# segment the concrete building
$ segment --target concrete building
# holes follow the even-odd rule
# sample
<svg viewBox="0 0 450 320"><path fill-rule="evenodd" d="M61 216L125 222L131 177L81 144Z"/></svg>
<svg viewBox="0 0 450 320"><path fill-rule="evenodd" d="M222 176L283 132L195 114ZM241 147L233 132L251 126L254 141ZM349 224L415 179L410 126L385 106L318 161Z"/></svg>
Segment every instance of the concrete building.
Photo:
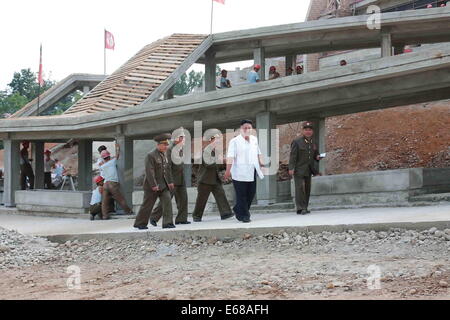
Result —
<svg viewBox="0 0 450 320"><path fill-rule="evenodd" d="M16 118L0 120L0 136L5 146L5 175L3 200L6 207L16 206L25 210L63 210L67 206L69 212L80 212L87 209L86 200L92 188L92 146L95 141L118 141L124 154L119 161L121 185L129 203L138 204L138 196L134 188L134 151L137 141L148 141L161 132L173 130L182 126L194 133L194 121L204 121L200 133L209 128L216 128L222 131L235 128L239 120L245 117L255 120L257 128L269 130L279 125L307 119L315 121L319 133L316 138L320 151L325 151L325 117L386 108L419 102L450 98L450 48L444 47L393 56L393 48L409 44L435 44L447 42L450 38L450 9L438 8L381 13L381 29L367 29L367 15L343 16L347 11L339 7L326 14L338 16L300 23L221 33L208 36L177 34L157 41L145 47L120 68L98 85L61 116ZM58 194L61 199L67 199L53 209L51 205L56 191L18 191L19 161L19 145L21 140L31 140L35 145L35 152L42 152L43 142L61 142L70 138L78 140L78 191ZM266 58L281 58L291 64L299 55L305 55L306 74L238 86L225 90L216 90L216 64L228 62L250 60L262 65L261 78L266 79ZM424 171L401 175L405 181L399 188L406 190L414 189L408 195L447 190L441 177L448 177L448 169L435 172ZM205 63L205 93L173 98L171 88L180 76L194 63ZM380 57L367 61L356 62L344 67L337 66L319 70L320 63L314 59L325 52L348 51L357 49L372 49L380 51ZM275 173L258 182L257 201L261 204L272 204L290 195L289 182L279 185ZM358 176L355 181L367 192L390 192L389 188L373 188L371 181L388 181L371 177L362 178ZM261 146L267 157L271 156L275 140L263 138L259 131ZM335 194L333 187L320 189ZM331 2L327 2L321 9L328 9ZM310 13L315 12L314 1ZM328 181L332 187L336 181ZM413 174L414 182L408 181Z"/></svg>

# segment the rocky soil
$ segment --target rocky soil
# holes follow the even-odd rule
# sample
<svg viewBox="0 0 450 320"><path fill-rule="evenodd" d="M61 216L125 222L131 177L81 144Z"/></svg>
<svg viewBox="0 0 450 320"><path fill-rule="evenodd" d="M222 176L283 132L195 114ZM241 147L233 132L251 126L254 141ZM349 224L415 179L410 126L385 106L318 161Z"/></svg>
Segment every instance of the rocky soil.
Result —
<svg viewBox="0 0 450 320"><path fill-rule="evenodd" d="M432 229L421 232L398 229L392 229L386 232L354 232L350 230L344 233L280 233L255 236L249 233L238 239L209 237L162 241L150 238L145 240L91 240L83 242L76 240L60 244L53 243L41 238L24 236L15 232L0 229L0 267L2 274L0 282L0 299L361 299L450 299L450 229L442 230ZM80 288L69 289L71 278L74 268L80 271Z"/></svg>

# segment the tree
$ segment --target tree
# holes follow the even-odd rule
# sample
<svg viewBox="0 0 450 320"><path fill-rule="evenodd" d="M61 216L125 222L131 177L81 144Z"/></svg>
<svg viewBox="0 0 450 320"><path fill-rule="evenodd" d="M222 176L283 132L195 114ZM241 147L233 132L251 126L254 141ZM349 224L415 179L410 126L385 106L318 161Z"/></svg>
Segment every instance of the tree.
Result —
<svg viewBox="0 0 450 320"><path fill-rule="evenodd" d="M175 82L174 89L174 95L184 95L192 92L194 88L201 87L203 84L204 79L204 75L203 72L196 72L193 70L188 74L184 73L176 83Z"/></svg>

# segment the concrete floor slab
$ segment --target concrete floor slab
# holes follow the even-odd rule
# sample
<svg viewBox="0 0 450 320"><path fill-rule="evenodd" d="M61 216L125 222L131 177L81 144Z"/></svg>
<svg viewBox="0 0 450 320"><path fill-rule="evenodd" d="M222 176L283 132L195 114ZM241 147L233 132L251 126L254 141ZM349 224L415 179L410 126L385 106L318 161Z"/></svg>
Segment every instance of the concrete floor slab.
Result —
<svg viewBox="0 0 450 320"><path fill-rule="evenodd" d="M290 212L282 212L270 214L253 214L251 223L244 224L233 218L223 221L217 216L206 216L201 223L193 223L189 225L177 225L177 229L165 229L149 226L148 231L138 230L132 227L133 220L127 219L102 221L98 220L94 221L68 218L28 216L0 213L0 226L7 229L16 230L23 234L43 236L56 239L60 241L76 237L80 238L105 237L125 238L130 237L157 237L170 238L196 235L221 237L238 236L244 233L260 234L270 232L276 232L282 229L295 231L306 230L319 232L324 230L335 231L341 231L346 229L363 230L381 230L393 227L400 227L418 229L424 229L434 226L445 228L450 228L450 205L442 205L442 206L386 208L372 208L318 211L314 211L307 215L300 215Z"/></svg>

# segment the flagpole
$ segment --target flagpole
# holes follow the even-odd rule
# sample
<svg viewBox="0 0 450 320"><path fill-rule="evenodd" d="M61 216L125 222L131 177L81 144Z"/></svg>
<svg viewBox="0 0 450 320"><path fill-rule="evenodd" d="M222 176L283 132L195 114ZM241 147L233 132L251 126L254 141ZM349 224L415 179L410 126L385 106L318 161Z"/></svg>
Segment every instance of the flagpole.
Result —
<svg viewBox="0 0 450 320"><path fill-rule="evenodd" d="M104 29L104 75L106 75L106 29Z"/></svg>
<svg viewBox="0 0 450 320"><path fill-rule="evenodd" d="M37 114L35 115L39 116L40 100L41 82L39 77L41 77L41 73L42 57L42 44L40 44L40 59L39 66L38 83L38 92L37 109Z"/></svg>
<svg viewBox="0 0 450 320"><path fill-rule="evenodd" d="M211 0L211 21L210 30L210 34L212 34L213 26L213 12L214 4L214 0Z"/></svg>

